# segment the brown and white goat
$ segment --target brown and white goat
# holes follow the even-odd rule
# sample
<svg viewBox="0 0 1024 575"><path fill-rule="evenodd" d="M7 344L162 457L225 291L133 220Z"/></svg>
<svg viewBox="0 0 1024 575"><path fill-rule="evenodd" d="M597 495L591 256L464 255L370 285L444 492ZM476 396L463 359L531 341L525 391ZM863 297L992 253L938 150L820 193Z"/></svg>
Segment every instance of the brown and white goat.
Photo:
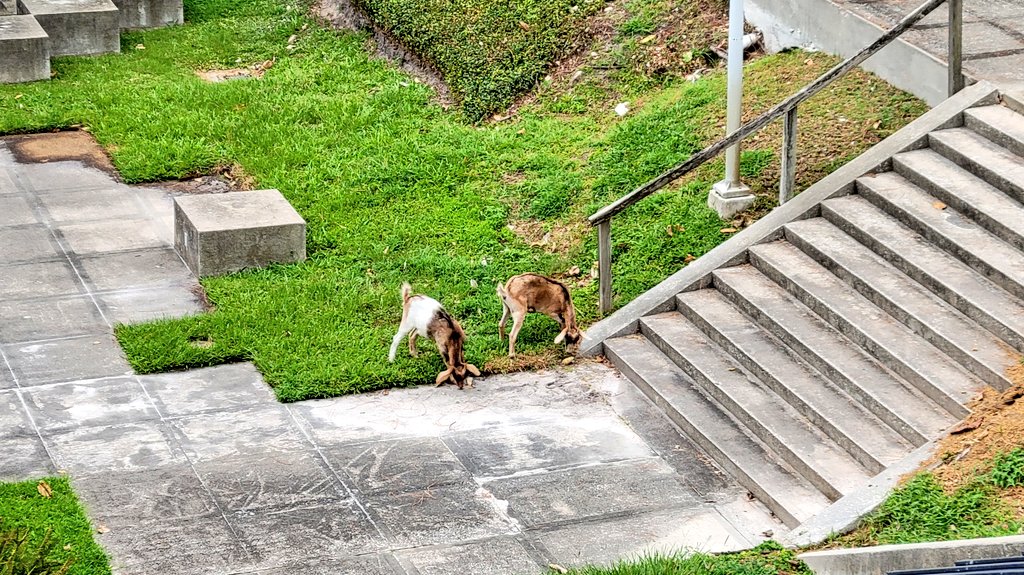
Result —
<svg viewBox="0 0 1024 575"><path fill-rule="evenodd" d="M575 321L575 311L568 288L561 282L538 274L528 273L515 276L509 279L504 286L498 285L496 291L503 304L503 315L499 324L499 337L505 339L505 326L509 315L513 320L513 327L509 336L509 358L515 358L515 342L528 312L542 313L556 320L562 329L553 342L560 343L564 340L570 353L574 353L583 337Z"/></svg>
<svg viewBox="0 0 1024 575"><path fill-rule="evenodd" d="M480 372L474 365L464 362L464 348L465 334L459 323L447 312L439 302L425 295L413 295L411 286L407 283L403 283L401 290L403 305L402 319L389 351L389 362L394 362L401 338L408 335L409 354L415 358L418 354L415 343L417 335L423 335L430 338L435 342L447 368L438 374L435 383L438 387L449 380L461 389L466 385L472 387L473 383L472 376L479 376Z"/></svg>

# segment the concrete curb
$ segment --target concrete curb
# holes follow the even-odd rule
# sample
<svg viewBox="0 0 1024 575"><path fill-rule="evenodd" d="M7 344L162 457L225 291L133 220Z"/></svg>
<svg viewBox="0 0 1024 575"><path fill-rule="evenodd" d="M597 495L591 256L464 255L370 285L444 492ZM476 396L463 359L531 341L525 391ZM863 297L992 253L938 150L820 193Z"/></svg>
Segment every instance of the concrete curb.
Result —
<svg viewBox="0 0 1024 575"><path fill-rule="evenodd" d="M816 575L879 575L896 570L949 567L959 560L1005 557L1024 554L1024 535L953 541L881 546L853 549L841 549L803 553L797 557L804 561Z"/></svg>
<svg viewBox="0 0 1024 575"><path fill-rule="evenodd" d="M710 286L711 272L718 268L741 264L746 261L746 252L750 246L775 239L786 223L819 215L821 201L851 192L855 179L869 172L888 169L891 156L903 151L923 147L928 133L934 130L960 126L962 122L961 112L967 108L997 103L999 99L998 88L987 82L979 82L943 102L866 152L812 186L749 227L638 297L607 318L590 327L586 332L579 354L586 356L603 354L603 340L637 332L639 317L675 309L674 297L677 293Z"/></svg>

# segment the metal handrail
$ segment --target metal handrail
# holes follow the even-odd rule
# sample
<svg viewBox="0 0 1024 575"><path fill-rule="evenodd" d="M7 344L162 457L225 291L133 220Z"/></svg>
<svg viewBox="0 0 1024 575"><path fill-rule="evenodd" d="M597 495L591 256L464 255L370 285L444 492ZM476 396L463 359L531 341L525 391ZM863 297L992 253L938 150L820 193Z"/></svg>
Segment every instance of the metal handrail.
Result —
<svg viewBox="0 0 1024 575"><path fill-rule="evenodd" d="M790 97L728 135L595 213L588 218L590 224L598 227L600 308L602 314L610 311L612 298L610 273L611 257L610 222L613 217L625 209L699 167L725 150L760 130L779 117L785 116L783 134L784 138L781 162L780 189L780 205L788 200L794 189L796 166L797 106L816 94L886 46L942 4L948 2L949 13L948 78L948 95L951 96L965 87L962 66L962 0L929 0L908 15L895 26L859 52L831 69Z"/></svg>

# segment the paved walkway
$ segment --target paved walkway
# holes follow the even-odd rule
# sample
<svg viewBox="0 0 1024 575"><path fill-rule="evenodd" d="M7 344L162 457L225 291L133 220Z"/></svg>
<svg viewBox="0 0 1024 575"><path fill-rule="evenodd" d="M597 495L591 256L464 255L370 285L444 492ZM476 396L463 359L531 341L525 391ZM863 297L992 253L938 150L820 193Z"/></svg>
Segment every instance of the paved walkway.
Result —
<svg viewBox="0 0 1024 575"><path fill-rule="evenodd" d="M429 387L280 405L251 364L240 364L154 376L134 376L111 335L112 324L198 312L197 283L171 249L170 200L164 193L118 185L101 172L74 162L18 165L0 142L0 454L0 480L22 480L62 471L69 473L94 525L106 527L96 538L111 553L116 572L126 574L297 573L428 574L540 573L549 562L567 565L608 561L644 550L695 548L715 551L748 547L782 526L711 465L627 381L605 365L587 362L569 370L480 378L474 391Z"/></svg>
<svg viewBox="0 0 1024 575"><path fill-rule="evenodd" d="M964 71L972 77L988 80L998 85L1024 82L1024 0L964 0L963 49ZM889 28L922 4L924 0L834 0L838 4L875 23ZM925 50L945 62L947 54L948 28L947 23L948 13L944 4L938 8L921 23L903 36L906 41Z"/></svg>

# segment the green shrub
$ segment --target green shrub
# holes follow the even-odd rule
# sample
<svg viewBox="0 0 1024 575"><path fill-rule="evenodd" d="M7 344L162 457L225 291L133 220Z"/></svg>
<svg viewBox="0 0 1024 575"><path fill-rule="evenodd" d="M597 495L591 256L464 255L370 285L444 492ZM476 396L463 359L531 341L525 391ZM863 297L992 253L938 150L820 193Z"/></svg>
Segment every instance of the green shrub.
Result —
<svg viewBox="0 0 1024 575"><path fill-rule="evenodd" d="M1006 454L1001 454L994 459L994 465L992 470L989 475L991 482L998 487L1005 489L1017 486L1024 485L1024 447L1018 447Z"/></svg>
<svg viewBox="0 0 1024 575"><path fill-rule="evenodd" d="M73 562L71 557L62 562L51 557L56 544L52 537L52 529L48 527L42 540L37 546L30 541L29 528L0 531L0 575L63 575L67 574Z"/></svg>

